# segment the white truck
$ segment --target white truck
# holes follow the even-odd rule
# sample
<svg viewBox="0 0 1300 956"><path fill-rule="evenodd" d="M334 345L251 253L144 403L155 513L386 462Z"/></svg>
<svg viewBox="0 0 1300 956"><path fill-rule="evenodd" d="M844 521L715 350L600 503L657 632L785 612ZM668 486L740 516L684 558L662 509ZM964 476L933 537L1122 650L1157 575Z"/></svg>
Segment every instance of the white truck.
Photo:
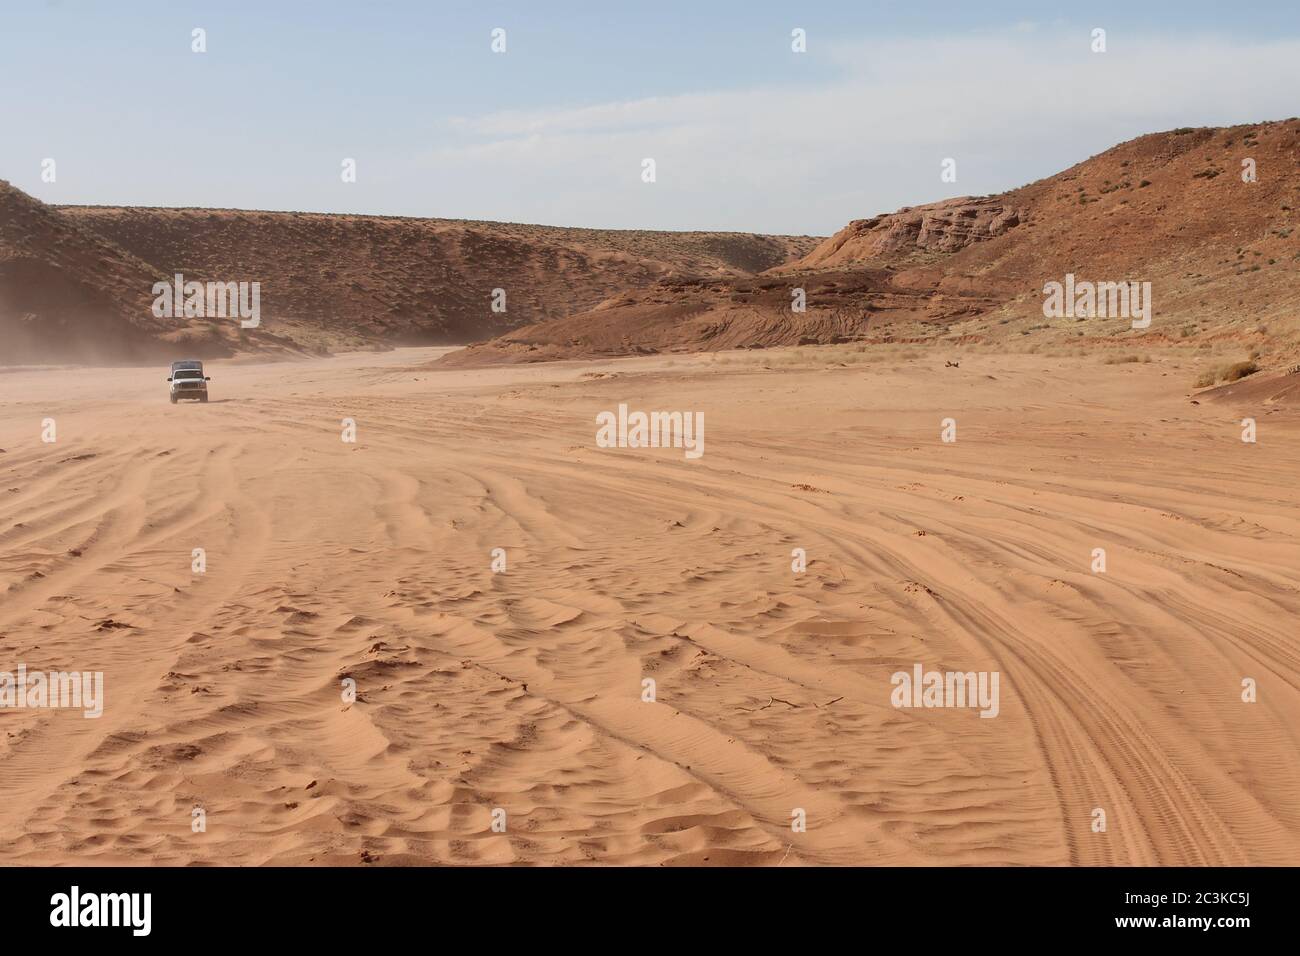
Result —
<svg viewBox="0 0 1300 956"><path fill-rule="evenodd" d="M204 403L208 401L207 383L211 378L204 375L203 364L198 360L182 360L171 363L171 369L167 380L170 384L170 402L174 404L181 400L197 400Z"/></svg>

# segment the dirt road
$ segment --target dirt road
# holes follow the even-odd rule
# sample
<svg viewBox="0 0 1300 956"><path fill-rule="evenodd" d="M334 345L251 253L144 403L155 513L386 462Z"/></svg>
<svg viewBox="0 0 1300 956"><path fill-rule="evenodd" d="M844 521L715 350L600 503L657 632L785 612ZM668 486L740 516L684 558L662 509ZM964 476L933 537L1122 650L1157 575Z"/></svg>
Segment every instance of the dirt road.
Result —
<svg viewBox="0 0 1300 956"><path fill-rule="evenodd" d="M1300 421L1259 408L1257 443L1241 442L1241 410L1186 399L1187 369L1032 356L968 355L953 369L930 357L843 368L777 364L761 353L440 373L423 368L435 349L297 363L210 367L212 403L168 405L164 370L41 370L0 375L0 670L104 672L104 715L90 720L74 709L0 708L0 860L9 863L457 863L562 862L758 864L1284 864L1300 859L1300 589ZM707 450L597 448L596 414L618 408L703 412ZM892 674L922 669L1000 675L997 717L966 707L894 707ZM957 441L941 441L944 418L953 418Z"/></svg>

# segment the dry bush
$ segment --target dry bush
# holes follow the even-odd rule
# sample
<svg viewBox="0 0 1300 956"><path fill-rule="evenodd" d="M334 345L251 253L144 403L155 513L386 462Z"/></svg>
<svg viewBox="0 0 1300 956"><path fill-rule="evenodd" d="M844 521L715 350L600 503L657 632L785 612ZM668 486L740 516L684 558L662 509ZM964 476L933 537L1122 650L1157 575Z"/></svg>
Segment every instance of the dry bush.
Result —
<svg viewBox="0 0 1300 956"><path fill-rule="evenodd" d="M1261 369L1253 359L1224 364L1208 370L1200 374L1196 380L1195 387L1200 388L1208 387L1219 382L1231 383L1256 373Z"/></svg>
<svg viewBox="0 0 1300 956"><path fill-rule="evenodd" d="M1238 362L1226 367L1222 373L1222 377L1225 382L1234 382L1255 373L1260 370L1256 362L1252 360Z"/></svg>

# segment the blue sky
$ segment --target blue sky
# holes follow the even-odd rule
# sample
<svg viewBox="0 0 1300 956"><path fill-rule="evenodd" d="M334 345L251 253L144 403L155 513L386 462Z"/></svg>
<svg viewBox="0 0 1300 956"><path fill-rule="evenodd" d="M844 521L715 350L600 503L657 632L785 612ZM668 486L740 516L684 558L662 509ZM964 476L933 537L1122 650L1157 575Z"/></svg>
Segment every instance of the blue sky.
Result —
<svg viewBox="0 0 1300 956"><path fill-rule="evenodd" d="M545 2L176 2L53 0L11 6L0 29L0 177L50 202L211 206L454 217L629 228L720 229L826 234L856 218L953 195L991 193L1042 177L1138 134L1180 126L1249 122L1295 115L1300 79L1300 4L959 2ZM808 53L791 53L790 30L806 29ZM207 30L207 53L191 53L191 29ZM507 53L490 51L492 28L506 29ZM940 181L941 161L957 160L957 183ZM641 161L655 158L657 182L641 182ZM340 181L345 157L357 160L357 182ZM1089 49L1095 27L1107 30L1104 55ZM56 160L56 182L41 181L41 161Z"/></svg>

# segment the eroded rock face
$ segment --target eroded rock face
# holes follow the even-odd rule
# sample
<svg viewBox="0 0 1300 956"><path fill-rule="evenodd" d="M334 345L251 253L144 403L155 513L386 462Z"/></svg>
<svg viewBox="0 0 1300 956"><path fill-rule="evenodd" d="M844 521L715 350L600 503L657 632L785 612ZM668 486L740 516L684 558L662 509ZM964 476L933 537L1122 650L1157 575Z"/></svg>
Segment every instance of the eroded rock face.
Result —
<svg viewBox="0 0 1300 956"><path fill-rule="evenodd" d="M972 244L1003 234L1021 223L1025 217L1025 211L998 198L959 198L916 207L906 207L894 213L854 221L819 246L798 264L802 267L820 267L840 265L885 254L915 251L955 252Z"/></svg>

